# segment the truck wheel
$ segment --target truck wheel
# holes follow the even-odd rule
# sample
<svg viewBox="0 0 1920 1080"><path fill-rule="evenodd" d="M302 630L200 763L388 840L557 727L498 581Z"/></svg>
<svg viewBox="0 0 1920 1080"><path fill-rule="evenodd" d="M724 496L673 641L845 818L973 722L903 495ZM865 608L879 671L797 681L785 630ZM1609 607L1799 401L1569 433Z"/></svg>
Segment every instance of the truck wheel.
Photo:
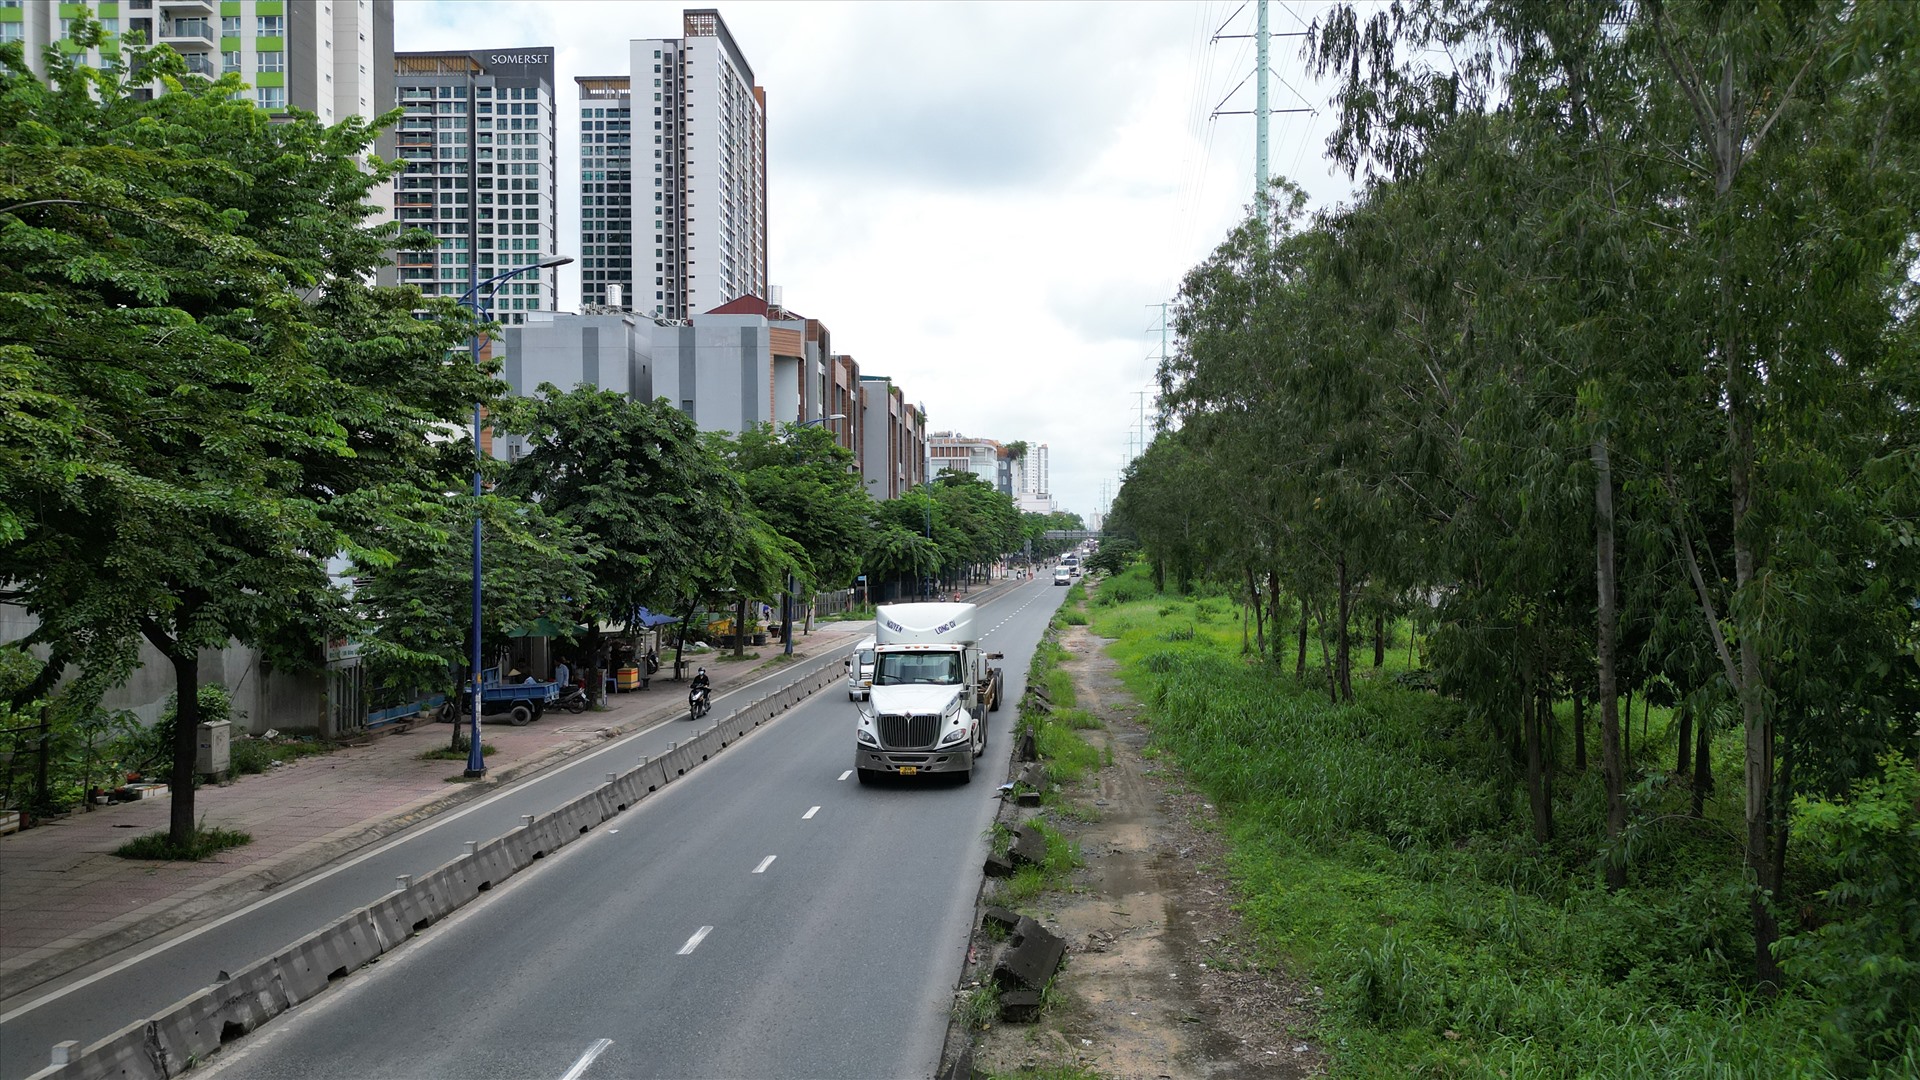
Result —
<svg viewBox="0 0 1920 1080"><path fill-rule="evenodd" d="M995 712L1000 711L1004 688L1003 672L995 671L993 678L993 694L989 712Z"/></svg>
<svg viewBox="0 0 1920 1080"><path fill-rule="evenodd" d="M863 786L868 786L874 784L877 780L877 773L873 770L863 768L859 768L855 770L858 783Z"/></svg>
<svg viewBox="0 0 1920 1080"><path fill-rule="evenodd" d="M514 726L526 726L534 717L533 711L524 704L516 704L511 710L509 714L510 723Z"/></svg>
<svg viewBox="0 0 1920 1080"><path fill-rule="evenodd" d="M974 759L977 755L970 755L968 766L966 770L958 774L958 785L969 785L972 781L976 766Z"/></svg>

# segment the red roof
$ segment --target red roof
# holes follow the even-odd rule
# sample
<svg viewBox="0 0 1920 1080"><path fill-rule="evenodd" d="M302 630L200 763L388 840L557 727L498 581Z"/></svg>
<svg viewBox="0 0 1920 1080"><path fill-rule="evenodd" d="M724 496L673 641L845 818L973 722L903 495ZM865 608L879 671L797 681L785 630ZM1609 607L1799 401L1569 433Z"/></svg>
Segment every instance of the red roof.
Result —
<svg viewBox="0 0 1920 1080"><path fill-rule="evenodd" d="M766 317L769 311L769 306L766 300L748 293L711 310L706 314L733 315L754 315Z"/></svg>

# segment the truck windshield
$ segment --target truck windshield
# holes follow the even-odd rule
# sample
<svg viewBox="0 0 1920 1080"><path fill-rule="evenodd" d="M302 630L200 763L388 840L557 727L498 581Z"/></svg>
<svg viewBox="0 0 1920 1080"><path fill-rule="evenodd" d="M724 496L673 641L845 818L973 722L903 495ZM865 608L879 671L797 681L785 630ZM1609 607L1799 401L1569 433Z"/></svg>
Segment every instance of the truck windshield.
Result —
<svg viewBox="0 0 1920 1080"><path fill-rule="evenodd" d="M959 654L954 652L932 653L889 653L879 654L873 681L874 685L927 684L957 685L961 683L961 666Z"/></svg>

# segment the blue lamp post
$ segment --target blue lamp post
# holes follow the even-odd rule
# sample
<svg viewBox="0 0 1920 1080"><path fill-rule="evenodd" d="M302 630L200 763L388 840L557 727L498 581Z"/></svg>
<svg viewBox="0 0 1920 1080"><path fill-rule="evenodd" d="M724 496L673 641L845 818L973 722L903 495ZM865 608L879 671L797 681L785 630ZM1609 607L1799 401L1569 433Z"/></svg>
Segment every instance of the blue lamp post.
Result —
<svg viewBox="0 0 1920 1080"><path fill-rule="evenodd" d="M475 451L473 486L475 509L472 534L471 715L468 764L463 774L470 779L484 777L486 769L481 747L481 722L483 697L482 660L482 523L479 501L483 493L483 453L481 445L482 405L475 402L472 434ZM484 279L477 279L477 261L470 261L470 288L456 301L475 313L483 325L491 320L491 305L500 286L510 279L523 274L568 264L575 260L570 256L553 256L531 264L507 270ZM477 368L480 361L481 336L477 327L470 343L471 360Z"/></svg>

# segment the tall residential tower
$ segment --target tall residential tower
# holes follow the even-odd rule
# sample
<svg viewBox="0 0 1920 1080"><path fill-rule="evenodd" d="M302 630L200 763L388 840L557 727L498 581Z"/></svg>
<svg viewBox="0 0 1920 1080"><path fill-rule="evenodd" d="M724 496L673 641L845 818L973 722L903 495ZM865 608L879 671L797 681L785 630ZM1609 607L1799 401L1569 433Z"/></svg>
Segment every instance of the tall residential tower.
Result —
<svg viewBox="0 0 1920 1080"><path fill-rule="evenodd" d="M405 112L397 130L383 135L380 150L405 162L405 172L395 182L395 216L403 226L424 228L434 235L434 248L398 252L392 274L403 284L417 284L429 295L460 297L474 281L556 254L557 222L553 48L518 48L464 51L396 53L393 60L396 102ZM557 308L556 270L523 275L501 285L491 304L495 318L509 325L523 324L527 312Z"/></svg>
<svg viewBox="0 0 1920 1080"><path fill-rule="evenodd" d="M678 320L709 311L741 296L767 297L766 97L717 10L697 9L683 12L683 37L633 40L630 45L630 75L579 77L582 136L582 303L610 303L609 285L619 285L625 305L638 312Z"/></svg>

